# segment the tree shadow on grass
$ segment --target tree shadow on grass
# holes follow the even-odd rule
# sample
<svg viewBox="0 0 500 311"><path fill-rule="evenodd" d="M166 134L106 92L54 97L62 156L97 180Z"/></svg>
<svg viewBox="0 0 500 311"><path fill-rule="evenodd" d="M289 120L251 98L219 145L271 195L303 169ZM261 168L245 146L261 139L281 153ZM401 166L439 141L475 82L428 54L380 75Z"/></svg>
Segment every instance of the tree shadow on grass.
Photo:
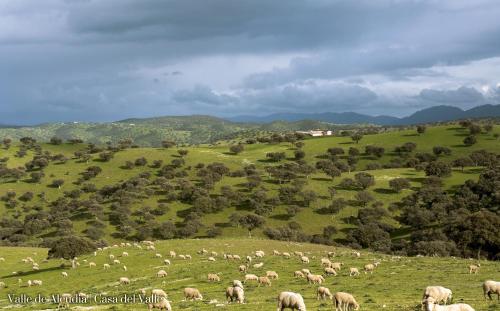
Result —
<svg viewBox="0 0 500 311"><path fill-rule="evenodd" d="M25 271L21 271L16 274L13 274L2 276L1 279L15 278L19 278L21 276L26 276L35 275L41 273L52 271L63 270L65 270L65 268L60 266L56 267L54 267L36 270Z"/></svg>
<svg viewBox="0 0 500 311"><path fill-rule="evenodd" d="M272 219L285 221L290 220L293 216L286 214L277 214L279 215L275 215L268 217Z"/></svg>
<svg viewBox="0 0 500 311"><path fill-rule="evenodd" d="M381 188L377 188L373 190L375 192L381 194L396 194L397 192L391 189Z"/></svg>

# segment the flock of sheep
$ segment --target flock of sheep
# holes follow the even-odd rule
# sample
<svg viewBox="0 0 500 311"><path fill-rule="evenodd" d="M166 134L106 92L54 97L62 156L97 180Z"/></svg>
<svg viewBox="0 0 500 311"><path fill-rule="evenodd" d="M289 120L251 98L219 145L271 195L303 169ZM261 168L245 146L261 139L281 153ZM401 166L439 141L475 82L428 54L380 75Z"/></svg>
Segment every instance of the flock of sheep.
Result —
<svg viewBox="0 0 500 311"><path fill-rule="evenodd" d="M360 306L352 294L344 292L335 292L333 295L329 288L323 286L326 276L335 276L341 271L343 263L330 261L336 256L334 252L329 252L320 260L323 270L323 274L313 274L309 269L305 268L294 272L294 277L303 279L310 284L317 285L316 296L317 300L331 300L336 311L360 310ZM237 254L223 254L223 258L227 260L235 260L246 262L238 267L239 273L245 273L243 282L239 280L233 280L230 286L226 288L225 295L228 303L235 302L241 304L245 303L245 293L244 284L254 282L260 286L271 286L273 280L278 280L280 275L275 271L266 271L265 275L260 276L246 272L251 267L257 270L264 266L263 262L251 263L255 260L259 261L266 256L264 251L259 250L243 259ZM428 286L423 293L422 306L427 311L475 311L470 305L464 303L447 305L452 302L452 290L440 286ZM277 297L277 311L287 309L305 311L306 307L302 294L283 290ZM172 309L167 293L161 289L151 289L151 295L155 300L147 304L149 310L155 309L172 311ZM135 247L152 251L156 250L154 241L143 241L139 243L123 243L111 247L99 248L94 254L95 258L105 250L120 247ZM492 294L496 294L500 300L500 282L488 280L484 282L483 287L484 296L492 300ZM273 256L281 256L285 258L297 257L302 264L309 264L311 259L317 259L313 257L310 258L298 250L292 253L273 250ZM203 300L203 296L197 288L188 287L183 290L184 301ZM174 251L169 251L169 259L164 259L160 253L156 253L154 257L162 260L164 265L171 265L170 259L176 258L186 260L191 260L192 256L188 254L178 254ZM103 270L110 269L112 265L121 265L121 269L126 272L127 268L112 254L108 254L109 263L103 263ZM202 248L198 253L210 262L217 261L219 254L214 251L210 252ZM365 274L374 272L381 262L375 261L364 266L363 270ZM66 293L61 295L59 307L68 307L72 296L71 294ZM33 270L38 270L39 266L32 257L22 258L22 262L31 264ZM221 282L220 276L215 273L208 273L207 282ZM28 280L25 286L42 286L43 282L39 280ZM355 267L350 267L348 275L352 277L360 275L359 269ZM123 276L117 281L121 285L129 285L132 281L127 277ZM156 274L156 278L164 278L168 276L167 270L161 269ZM469 273L478 273L480 265L469 265ZM91 268L96 268L96 262L83 260L84 264ZM74 269L81 265L77 258L73 258L72 263ZM144 296L148 295L147 289L140 289L139 293ZM357 257L362 256L359 252L353 251L352 256ZM123 251L120 256L125 257L129 256L128 252ZM76 296L83 297L88 296L80 291ZM64 277L68 277L68 272L64 271L60 274ZM18 279L19 286L25 285L22 279ZM0 281L0 289L6 286ZM215 300L211 300L210 303L220 304ZM5 261L0 256L0 262Z"/></svg>

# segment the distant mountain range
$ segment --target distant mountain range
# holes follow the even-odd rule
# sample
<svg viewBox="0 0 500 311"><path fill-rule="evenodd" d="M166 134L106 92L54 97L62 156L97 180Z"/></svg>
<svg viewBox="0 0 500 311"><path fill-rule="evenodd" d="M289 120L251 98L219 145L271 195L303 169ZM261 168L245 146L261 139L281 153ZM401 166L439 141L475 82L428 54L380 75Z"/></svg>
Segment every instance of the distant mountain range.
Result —
<svg viewBox="0 0 500 311"><path fill-rule="evenodd" d="M290 122L302 120L314 120L338 124L365 124L388 125L407 125L423 123L428 123L461 119L472 118L500 117L500 105L486 105L478 106L468 110L463 110L457 107L441 105L428 108L418 111L406 117L400 118L386 115L376 116L372 116L351 112L335 113L331 112L319 113L291 113L273 114L265 116L255 116L245 115L232 117L227 119L234 122L267 123L278 121L288 121Z"/></svg>
<svg viewBox="0 0 500 311"><path fill-rule="evenodd" d="M40 141L48 141L51 137L56 136L64 139L79 138L87 142L102 144L108 142L116 142L122 139L131 139L137 144L143 146L160 146L163 139L173 140L180 144L201 144L212 143L223 140L240 139L251 137L267 132L281 132L317 129L317 128L335 130L352 128L361 125L404 125L454 120L468 118L500 117L500 105L483 105L465 111L455 107L447 106L437 106L419 111L407 117L401 118L389 116L371 116L350 112L340 113L290 114L276 114L263 117L249 116L243 116L225 119L211 116L198 115L184 116L168 116L148 118L135 118L112 122L95 123L89 122L69 122L47 123L34 126L0 126L0 138L8 137L15 140L28 135Z"/></svg>

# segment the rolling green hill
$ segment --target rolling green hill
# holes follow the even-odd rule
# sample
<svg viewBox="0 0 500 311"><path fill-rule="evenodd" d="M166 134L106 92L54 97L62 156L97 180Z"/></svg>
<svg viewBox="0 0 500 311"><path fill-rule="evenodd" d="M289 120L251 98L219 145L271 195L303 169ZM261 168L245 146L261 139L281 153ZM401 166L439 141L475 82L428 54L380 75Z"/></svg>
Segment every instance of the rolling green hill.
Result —
<svg viewBox="0 0 500 311"><path fill-rule="evenodd" d="M213 143L222 140L237 138L253 137L259 134L265 134L271 132L303 130L322 128L335 129L340 127L332 124L319 121L272 122L267 124L237 123L214 117L193 115L195 116L178 116L137 119L128 119L115 122L101 123L74 122L58 123L49 123L31 127L0 128L0 137L8 137L14 140L27 136L32 137L40 141L48 141L53 137L58 137L64 139L73 139L77 138L89 143L104 144L109 142L115 143L125 139L130 139L136 144L143 147L160 146L162 141L167 138L179 144L193 145ZM342 126L342 128L349 128L354 126Z"/></svg>
<svg viewBox="0 0 500 311"><path fill-rule="evenodd" d="M251 233L255 236L324 243L346 243L350 245L397 251L400 240L416 239L411 233L442 228L449 238L453 234L440 217L466 217L451 208L467 201L479 203L470 205L470 217L485 216L473 214L485 209L498 214L495 203L481 200L475 188L470 187L476 196L453 198L457 203L450 201L453 194L467 180L477 180L489 170L484 166L499 157L500 144L495 135L500 133L500 126L476 135L477 143L467 147L462 143L469 130L453 124L429 127L420 135L413 130L392 131L364 136L357 144L349 137L329 137L305 139L299 149L295 143L279 142L246 144L239 154L230 153L228 145L174 148L137 148L90 150L86 144L57 144L23 145L16 142L9 148L0 149L3 162L0 190L1 239L4 244L27 245L41 245L61 235L76 234L111 243L128 239L222 236L247 236L249 224L242 217L258 214L263 218L249 220L259 222ZM423 188L429 163L450 163L461 158L468 158L464 168L455 165L450 175L442 177L443 187ZM488 248L489 256L495 257L495 242L488 241L484 246L467 245L460 250L457 242L422 251L433 252L446 247L446 254L477 248ZM427 210L410 212L408 200L413 195L421 196L420 202L430 195L420 189L434 191ZM313 168L321 161L340 166L337 170L342 175L332 178L320 169L304 173L306 167ZM353 182L359 172L371 174L374 182L363 192L357 181L347 188L345 178ZM353 237L353 228L367 228L372 236L368 241ZM395 148L408 142L416 143L416 150L403 154L394 152ZM400 191L393 190L389 183L396 178L403 178L410 183ZM365 153L366 146L381 146L386 151L379 157ZM15 170L34 159L42 159L43 169L33 164L29 169ZM345 152L333 158L325 156L328 148L341 148ZM266 154L284 152L285 159L274 163ZM450 153L432 156L434 146L447 147ZM347 151L352 147L359 150L351 166L346 164L350 161ZM300 161L294 161L294 155L301 148L305 157ZM393 246L372 244L381 239L390 244L389 237ZM44 175L36 182L32 175L40 172ZM411 214L421 212L421 219L410 218ZM485 198L494 198L494 188ZM107 154L113 157L108 160L100 157ZM188 154L181 156L179 150L186 150ZM26 155L19 157L20 150L26 151ZM368 220L373 221L377 227L372 228ZM88 159L82 158L82 153L88 153Z"/></svg>

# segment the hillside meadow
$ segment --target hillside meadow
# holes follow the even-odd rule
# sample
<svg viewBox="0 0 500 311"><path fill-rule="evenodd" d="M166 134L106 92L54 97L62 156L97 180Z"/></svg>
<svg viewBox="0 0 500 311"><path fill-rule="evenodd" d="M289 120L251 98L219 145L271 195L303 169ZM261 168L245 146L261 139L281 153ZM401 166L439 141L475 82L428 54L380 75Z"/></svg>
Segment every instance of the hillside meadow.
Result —
<svg viewBox="0 0 500 311"><path fill-rule="evenodd" d="M420 303L424 288L429 285L441 285L451 289L454 295L454 302L464 302L473 306L476 311L487 311L500 310L500 304L496 301L484 300L481 285L485 279L500 279L500 266L499 262L481 261L479 274L469 274L467 266L477 261L454 258L412 257L398 257L363 251L358 259L349 249L301 243L293 243L244 238L228 239L211 239L156 241L156 250L139 249L134 245L113 247L97 252L97 257L92 254L78 257L79 266L73 270L68 261L57 259L43 261L47 255L47 248L1 247L0 253L4 260L0 265L0 281L6 283L6 288L0 289L0 307L4 309L40 310L56 309L57 304L47 302L43 304L20 304L10 303L7 295L26 295L33 297L39 294L45 297L65 293L84 293L90 296L88 302L72 305L74 310L146 310L146 305L137 301L126 304L112 301L121 297L139 295L138 289L145 289L149 293L151 289L160 288L166 291L174 310L275 310L278 292L287 290L302 293L308 310L333 310L332 301L317 301L316 296L317 285L308 284L305 279L294 278L293 272L307 267L313 273L323 274L320 259L327 256L327 252L336 252L331 261L345 263L337 276L327 276L324 285L333 292L342 291L352 293L361 306L361 310L374 311L384 310L397 311L420 310ZM260 276L269 270L277 271L280 279L272 281L271 287L259 286L254 282L246 282L245 287L246 304L240 305L235 303L227 304L225 300L225 288L235 279L243 280L244 275L238 271L238 265L245 264L246 255L254 257L252 263L263 262L264 266L260 269L249 268L249 272ZM197 287L203 295L203 301L183 301L183 291L184 287ZM273 251L286 252L300 251L310 258L310 264L302 264L297 256L287 259L282 256L272 255ZM381 263L372 274L362 273L363 265L377 261ZM218 252L215 263L208 261L208 256L196 253L203 249ZM180 254L191 254L192 260L172 259L168 254L173 250ZM206 278L208 273L218 273L222 282L209 283ZM20 260L31 256L41 269L33 271L30 263L24 263ZM224 260L222 254L239 254L243 260ZM350 277L348 271L350 267L357 267L361 272L360 276ZM27 287L27 280L42 280L43 286ZM118 285L119 277L128 277L131 281L130 285ZM261 260L252 256L256 250L263 250L266 254ZM164 278L159 278L155 275L162 268L169 274ZM121 263L113 265L109 257L112 253ZM105 263L112 264L109 270L102 269ZM163 264L166 257L171 261L171 265ZM89 267L90 262L96 263L96 267ZM67 273L68 277L61 276L63 271ZM163 258L156 258L157 252ZM124 251L128 256L121 256Z"/></svg>
<svg viewBox="0 0 500 311"><path fill-rule="evenodd" d="M359 143L354 143L350 137L328 137L304 139L305 162L313 166L316 161L320 161L328 148L337 147L347 150L352 146L361 151L353 170L333 179L320 171L301 178L304 191L313 190L318 196L308 207L301 208L295 216L287 214L288 204L278 204L266 217L266 226L273 227L285 226L290 221L298 222L306 234L320 234L324 226L333 225L339 229L334 237L343 238L346 230L353 227L351 218L356 216L360 206L354 199L359 189L348 190L339 186L341 180L364 170L369 163L386 164L399 156L392 151L396 147L408 142L414 142L417 147L414 153L431 153L434 146L448 147L451 151L450 155L439 156L437 160L449 163L455 159L466 156L475 151L484 150L499 154L500 144L493 134L500 132L500 127L496 126L491 132L477 135L477 143L467 147L461 142L469 130L453 125L428 127L424 134L417 134L414 129L386 132L364 136ZM87 163L74 157L75 152L86 149L86 145L65 143L56 145L40 143L42 151L62 155L68 159L64 162L52 161L43 170L45 176L37 183L30 182L28 173L20 180L0 183L0 194L14 191L17 197L29 191L35 195L30 202L18 201L15 209L0 203L0 213L5 217L15 217L19 220L35 206L47 211L49 203L80 187L76 183L84 170L90 166L97 166L103 171L89 181L99 189L106 186L122 183L143 173L150 173L153 179L158 176L158 170L150 166L156 159L165 164L181 158L178 153L179 148L130 148L113 153L114 157L105 163L95 153ZM296 147L289 143L265 143L245 144L242 152L238 154L229 153L229 145L237 142L227 142L223 145L181 148L189 152L182 159L185 163L183 167L187 179L196 184L202 183L194 167L198 164L221 163L232 171L239 170L248 165L254 165L262 180L259 187L266 190L269 196L276 195L282 185L278 183L265 172L265 167L292 162ZM402 167L366 171L375 177L375 185L366 190L386 208L420 187L426 176L424 171ZM164 214L155 216L156 221L182 222L192 206L178 200L165 201L165 192L155 191L129 204L132 212L146 206L154 208L163 201L169 208ZM235 212L248 212L247 207L232 205L220 211L204 214L200 219L205 228L215 226L220 228L222 236L247 235L245 228L228 224L228 217ZM444 188L450 191L468 179L476 180L482 171L483 167L467 167L463 169L454 168L450 177L443 178ZM6 166L10 168L23 167L34 155L34 150L27 150L27 155L23 157L15 156L21 146L15 142L9 149L0 148L1 158L7 158ZM245 185L247 178L224 176L210 191L210 195L218 195L222 186L230 186L243 195L252 195ZM332 187L336 189L336 198L344 198L350 204L336 214L325 214L320 211L332 201L328 190ZM84 214L76 212L71 215L74 231L81 235L86 228L88 219ZM410 182L411 187L400 192L393 191L389 186L389 180L404 177ZM374 145L385 148L384 156L377 158L363 153L364 147ZM266 154L271 152L284 152L287 158L277 163L269 161ZM105 221L104 238L109 241L117 240L112 234L116 229ZM144 157L148 165L125 168L125 163ZM47 229L32 237L33 242L36 238L54 236L53 232ZM65 182L60 188L51 186L52 181L61 179ZM93 193L81 193L80 200L90 198ZM398 227L399 223L387 217L386 222ZM109 202L103 201L104 211L108 215ZM256 229L253 235L262 236L260 229ZM204 237L203 227L196 236ZM340 155L340 161L345 161L346 155ZM132 214L132 219L138 218Z"/></svg>

